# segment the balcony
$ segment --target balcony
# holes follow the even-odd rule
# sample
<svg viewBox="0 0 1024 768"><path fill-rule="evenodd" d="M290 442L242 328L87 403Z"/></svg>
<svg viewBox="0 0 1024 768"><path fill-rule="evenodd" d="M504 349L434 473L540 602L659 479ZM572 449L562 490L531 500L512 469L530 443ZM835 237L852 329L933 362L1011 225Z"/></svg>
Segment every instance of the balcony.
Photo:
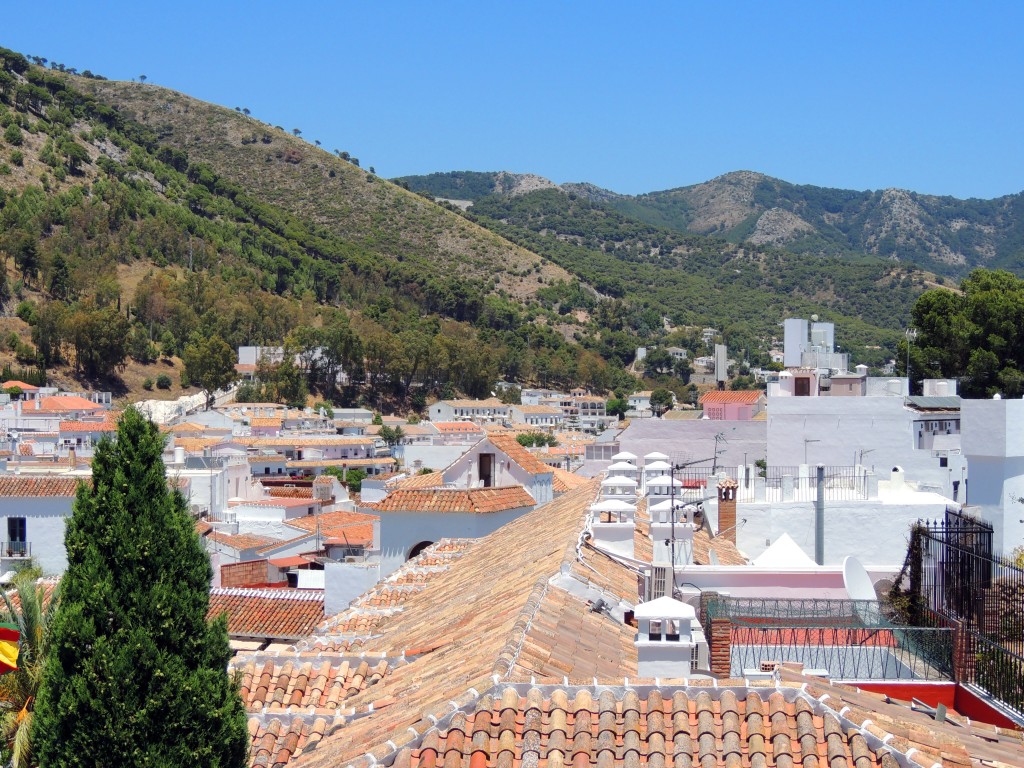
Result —
<svg viewBox="0 0 1024 768"><path fill-rule="evenodd" d="M23 541L10 541L0 544L0 557L11 559L26 559L31 558L31 543Z"/></svg>

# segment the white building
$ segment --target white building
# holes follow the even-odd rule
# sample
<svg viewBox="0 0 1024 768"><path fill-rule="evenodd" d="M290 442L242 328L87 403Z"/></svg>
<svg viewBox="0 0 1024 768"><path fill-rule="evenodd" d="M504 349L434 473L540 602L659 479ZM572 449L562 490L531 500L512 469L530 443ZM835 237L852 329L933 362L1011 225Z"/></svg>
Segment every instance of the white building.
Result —
<svg viewBox="0 0 1024 768"><path fill-rule="evenodd" d="M1024 400L966 400L962 402L963 424L962 444L970 475L967 497L970 506L978 509L982 518L993 526L993 547L996 552L1007 555L1016 547L1024 544Z"/></svg>
<svg viewBox="0 0 1024 768"><path fill-rule="evenodd" d="M480 423L487 422L501 422L508 419L510 406L495 398L491 398L484 400L442 400L430 406L429 411L429 419L433 422L447 422L468 420Z"/></svg>

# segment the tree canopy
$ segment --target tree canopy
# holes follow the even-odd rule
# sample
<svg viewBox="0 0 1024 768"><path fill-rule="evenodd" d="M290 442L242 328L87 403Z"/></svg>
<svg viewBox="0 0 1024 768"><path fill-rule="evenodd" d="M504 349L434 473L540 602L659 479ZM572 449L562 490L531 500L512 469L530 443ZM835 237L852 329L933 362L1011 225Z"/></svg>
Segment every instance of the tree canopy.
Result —
<svg viewBox="0 0 1024 768"><path fill-rule="evenodd" d="M942 288L927 291L914 304L912 315L919 336L910 345L911 376L916 381L926 378L960 378L960 394L972 397L988 397L998 392L1010 398L1024 395L1024 280L1004 271L976 270L962 281L959 293ZM905 370L907 353L907 341L903 340L897 361Z"/></svg>
<svg viewBox="0 0 1024 768"><path fill-rule="evenodd" d="M92 486L80 484L65 534L68 566L60 585L60 602L53 618L49 652L35 712L33 739L41 765L53 766L119 765L124 766L243 766L248 752L246 716L236 685L225 672L230 655L225 617L207 621L212 571L180 492L169 490L161 457L164 440L155 426L130 407L119 421L116 441L105 439L95 451Z"/></svg>

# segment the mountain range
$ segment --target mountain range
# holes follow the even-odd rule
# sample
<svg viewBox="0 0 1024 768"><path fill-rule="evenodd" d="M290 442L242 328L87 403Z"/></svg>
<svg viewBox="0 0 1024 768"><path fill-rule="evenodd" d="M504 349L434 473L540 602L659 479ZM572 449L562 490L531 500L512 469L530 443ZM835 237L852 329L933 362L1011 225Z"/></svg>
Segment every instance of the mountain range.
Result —
<svg viewBox="0 0 1024 768"><path fill-rule="evenodd" d="M587 198L643 222L674 231L719 237L728 241L777 246L794 253L845 257L868 256L914 264L942 275L960 277L977 267L1006 269L1021 275L1024 270L1024 193L985 200L929 195L893 188L876 191L856 191L794 184L750 171L728 173L701 184L632 196L620 194L588 183L556 184L533 174L461 172L402 177L396 180L416 191L425 191L442 198L472 201L494 194L501 196L528 194L541 189L558 189Z"/></svg>
<svg viewBox="0 0 1024 768"><path fill-rule="evenodd" d="M197 340L220 336L228 345L289 343L308 346L327 336L347 355L346 368L364 368L369 390L345 397L410 396L412 381L432 392L487 393L496 377L546 385L631 386L625 373L638 345L692 343L703 326L715 326L729 345L758 361L785 316L819 316L837 323L844 347L872 366L891 356L916 296L945 277L850 246L799 250L813 235L791 219L815 222L808 193L790 215L763 200L765 183L791 187L750 174L735 174L695 187L631 198L584 184L558 186L538 176L497 173L440 174L387 181L340 149L330 151L302 138L300 130L267 124L243 109L213 105L149 83L119 82L45 69L0 48L0 251L8 259L0 290L5 314L0 352L54 371L71 364L79 377L109 376L86 330L109 330L111 355L129 342L128 365L141 364L138 384ZM1011 226L983 224L991 230L993 255L1009 247ZM1014 221L1011 202L993 205Z"/></svg>

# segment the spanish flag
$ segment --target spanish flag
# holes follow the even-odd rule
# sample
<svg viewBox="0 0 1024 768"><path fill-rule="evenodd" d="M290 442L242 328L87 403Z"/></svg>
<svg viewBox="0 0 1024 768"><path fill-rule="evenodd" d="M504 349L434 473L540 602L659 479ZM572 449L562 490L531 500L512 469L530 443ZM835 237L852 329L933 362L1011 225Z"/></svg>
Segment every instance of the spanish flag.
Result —
<svg viewBox="0 0 1024 768"><path fill-rule="evenodd" d="M0 624L0 674L4 674L17 670L17 664L19 649L20 632L17 624Z"/></svg>

